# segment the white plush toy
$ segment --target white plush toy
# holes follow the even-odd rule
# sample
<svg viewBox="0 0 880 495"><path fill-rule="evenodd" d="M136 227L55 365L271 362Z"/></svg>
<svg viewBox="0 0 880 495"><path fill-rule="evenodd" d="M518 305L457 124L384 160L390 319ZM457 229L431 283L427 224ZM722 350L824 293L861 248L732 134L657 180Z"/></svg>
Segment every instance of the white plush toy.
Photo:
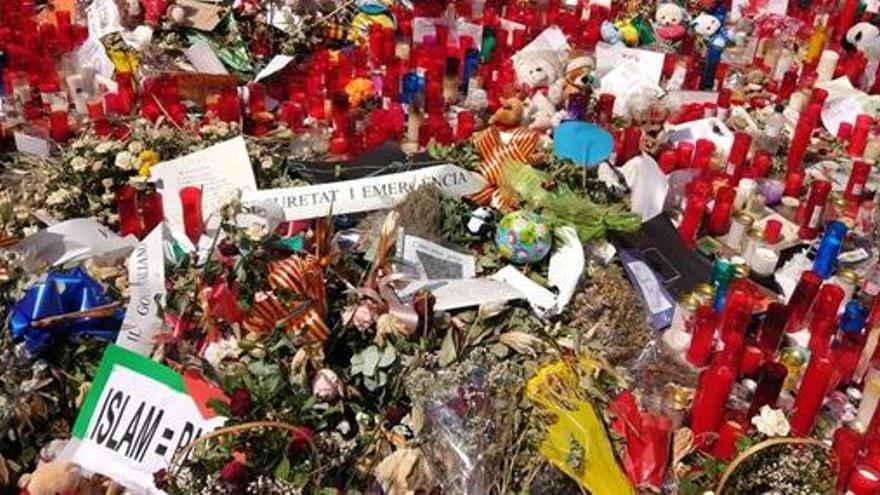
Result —
<svg viewBox="0 0 880 495"><path fill-rule="evenodd" d="M880 52L880 27L872 23L863 21L855 24L848 30L845 36L845 40L852 45L858 50L868 55L874 55Z"/></svg>
<svg viewBox="0 0 880 495"><path fill-rule="evenodd" d="M530 53L526 56L516 57L514 64L518 82L529 94L526 104L525 119L529 128L539 131L547 131L552 127L553 117L557 112L557 106L560 102L562 93L561 89L565 83L562 73L562 65L557 53L549 51L545 53L537 51Z"/></svg>
<svg viewBox="0 0 880 495"><path fill-rule="evenodd" d="M668 2L659 5L656 10L655 15L655 31L659 37L667 41L674 42L678 41L684 38L686 31L685 23L686 17L686 10L676 3Z"/></svg>
<svg viewBox="0 0 880 495"><path fill-rule="evenodd" d="M699 14L691 23L695 33L705 38L712 38L721 28L721 22L719 18L711 14L703 12Z"/></svg>

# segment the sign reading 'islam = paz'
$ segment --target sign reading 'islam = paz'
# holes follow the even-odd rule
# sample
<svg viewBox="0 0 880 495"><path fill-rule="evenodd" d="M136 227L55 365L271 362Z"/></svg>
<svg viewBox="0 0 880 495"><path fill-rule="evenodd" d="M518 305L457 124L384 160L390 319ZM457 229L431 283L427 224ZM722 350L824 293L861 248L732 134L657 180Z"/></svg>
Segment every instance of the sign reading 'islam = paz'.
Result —
<svg viewBox="0 0 880 495"><path fill-rule="evenodd" d="M439 188L442 193L449 196L462 196L478 193L486 184L480 176L456 166L447 164L399 173L324 184L290 188L249 191L245 190L242 194L242 202L245 207L259 207L269 202L283 209L285 220L291 221L322 217L331 214L346 214L391 208L402 202L407 195L421 185L432 184Z"/></svg>
<svg viewBox="0 0 880 495"><path fill-rule="evenodd" d="M159 494L164 493L153 484L153 473L167 467L177 452L201 436L223 425L225 418L216 415L208 405L210 399L223 399L223 393L196 375L181 375L169 368L119 346L110 345L105 352L90 390L74 426L71 441L65 446L60 459L78 464L87 471L101 474L113 479L135 494Z"/></svg>

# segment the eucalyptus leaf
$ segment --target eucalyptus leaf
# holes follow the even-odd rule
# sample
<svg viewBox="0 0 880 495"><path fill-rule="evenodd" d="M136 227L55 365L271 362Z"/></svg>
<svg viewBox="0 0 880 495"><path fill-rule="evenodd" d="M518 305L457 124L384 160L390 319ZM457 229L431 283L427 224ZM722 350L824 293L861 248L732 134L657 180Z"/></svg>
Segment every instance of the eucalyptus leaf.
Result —
<svg viewBox="0 0 880 495"><path fill-rule="evenodd" d="M453 329L451 328L446 331L438 356L439 362L442 366L446 366L456 360L457 356L457 352L454 340Z"/></svg>
<svg viewBox="0 0 880 495"><path fill-rule="evenodd" d="M396 348L392 345L387 345L383 350L383 352L378 363L378 368L385 368L393 364L396 359L397 355Z"/></svg>

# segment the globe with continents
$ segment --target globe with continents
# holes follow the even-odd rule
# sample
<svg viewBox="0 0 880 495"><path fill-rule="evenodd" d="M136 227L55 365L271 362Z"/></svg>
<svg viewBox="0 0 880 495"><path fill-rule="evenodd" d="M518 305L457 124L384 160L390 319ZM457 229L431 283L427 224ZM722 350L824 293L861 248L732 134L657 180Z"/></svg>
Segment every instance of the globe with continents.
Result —
<svg viewBox="0 0 880 495"><path fill-rule="evenodd" d="M527 264L539 262L548 254L552 246L552 232L548 223L543 220L541 216L533 212L520 210L505 215L498 224L496 235L496 242L501 256L517 264Z"/></svg>

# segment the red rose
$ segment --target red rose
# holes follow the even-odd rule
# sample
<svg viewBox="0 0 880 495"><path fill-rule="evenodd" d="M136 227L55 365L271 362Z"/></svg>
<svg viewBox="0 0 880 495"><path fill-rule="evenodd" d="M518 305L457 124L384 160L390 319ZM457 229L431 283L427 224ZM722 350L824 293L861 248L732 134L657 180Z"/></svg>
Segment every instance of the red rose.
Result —
<svg viewBox="0 0 880 495"><path fill-rule="evenodd" d="M242 417L248 414L252 407L252 403L250 394L248 390L244 388L239 388L234 391L230 400L230 411L234 417Z"/></svg>
<svg viewBox="0 0 880 495"><path fill-rule="evenodd" d="M314 437L314 432L311 428L303 426L297 426L291 433L291 439L288 448L288 454L291 456L306 452Z"/></svg>
<svg viewBox="0 0 880 495"><path fill-rule="evenodd" d="M243 485L247 479L247 469L244 464L236 460L232 460L223 467L220 472L220 478L225 482L234 485Z"/></svg>

